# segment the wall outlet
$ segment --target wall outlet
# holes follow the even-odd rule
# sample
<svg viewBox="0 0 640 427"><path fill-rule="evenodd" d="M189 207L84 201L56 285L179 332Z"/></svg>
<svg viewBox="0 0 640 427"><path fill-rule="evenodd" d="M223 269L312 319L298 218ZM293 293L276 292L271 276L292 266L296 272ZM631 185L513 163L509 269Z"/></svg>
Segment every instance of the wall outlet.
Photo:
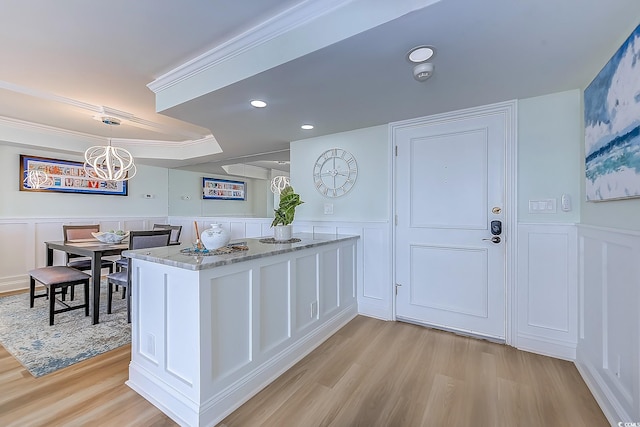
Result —
<svg viewBox="0 0 640 427"><path fill-rule="evenodd" d="M151 199L155 198L155 195L151 194L143 194L142 197L146 199Z"/></svg>
<svg viewBox="0 0 640 427"><path fill-rule="evenodd" d="M192 198L188 195L185 195L181 196L182 201L183 200L188 201Z"/></svg>
<svg viewBox="0 0 640 427"><path fill-rule="evenodd" d="M333 214L334 212L333 208L333 204L331 203L325 203L324 206L324 214Z"/></svg>

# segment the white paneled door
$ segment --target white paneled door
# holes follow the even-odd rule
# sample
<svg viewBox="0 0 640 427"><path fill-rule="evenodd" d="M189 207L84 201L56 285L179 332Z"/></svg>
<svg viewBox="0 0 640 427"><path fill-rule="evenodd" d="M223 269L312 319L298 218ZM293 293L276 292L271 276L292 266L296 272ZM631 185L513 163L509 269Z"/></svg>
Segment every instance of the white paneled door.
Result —
<svg viewBox="0 0 640 427"><path fill-rule="evenodd" d="M396 254L396 318L501 340L505 339L505 255L504 234L493 235L491 225L503 227L504 217L505 142L506 136L505 116L501 114L476 114L472 116L420 123L396 129L394 139L397 149L395 186L397 223L395 236Z"/></svg>

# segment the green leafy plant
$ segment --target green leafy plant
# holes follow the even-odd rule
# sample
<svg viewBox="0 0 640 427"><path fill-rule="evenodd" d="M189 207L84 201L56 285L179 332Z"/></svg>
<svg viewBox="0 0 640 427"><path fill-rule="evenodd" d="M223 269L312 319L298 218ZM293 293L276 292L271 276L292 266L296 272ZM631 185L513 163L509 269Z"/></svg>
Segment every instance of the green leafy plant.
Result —
<svg viewBox="0 0 640 427"><path fill-rule="evenodd" d="M280 192L280 201L278 209L274 209L275 215L271 227L279 225L288 225L293 222L295 213L295 208L304 202L300 200L300 196L294 192L293 187L287 186Z"/></svg>

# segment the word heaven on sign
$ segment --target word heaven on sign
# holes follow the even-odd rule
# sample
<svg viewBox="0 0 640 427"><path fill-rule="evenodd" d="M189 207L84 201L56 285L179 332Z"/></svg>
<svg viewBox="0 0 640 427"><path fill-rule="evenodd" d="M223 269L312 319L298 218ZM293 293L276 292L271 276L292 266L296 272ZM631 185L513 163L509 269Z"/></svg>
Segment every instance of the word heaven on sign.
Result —
<svg viewBox="0 0 640 427"><path fill-rule="evenodd" d="M83 163L71 161L23 155L20 155L20 191L56 192L115 195L128 196L128 181L116 182L99 180L87 175ZM36 171L39 178L37 186L31 178Z"/></svg>

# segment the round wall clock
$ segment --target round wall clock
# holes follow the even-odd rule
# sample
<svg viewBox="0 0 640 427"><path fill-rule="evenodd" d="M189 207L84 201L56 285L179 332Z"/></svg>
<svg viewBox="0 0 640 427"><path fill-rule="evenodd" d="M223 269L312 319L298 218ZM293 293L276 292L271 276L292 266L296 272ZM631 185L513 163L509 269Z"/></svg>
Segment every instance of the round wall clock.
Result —
<svg viewBox="0 0 640 427"><path fill-rule="evenodd" d="M337 148L333 148L326 151L319 156L314 166L313 175L315 187L323 196L333 198L342 196L352 189L357 179L358 169L356 159L352 154L345 150Z"/></svg>

